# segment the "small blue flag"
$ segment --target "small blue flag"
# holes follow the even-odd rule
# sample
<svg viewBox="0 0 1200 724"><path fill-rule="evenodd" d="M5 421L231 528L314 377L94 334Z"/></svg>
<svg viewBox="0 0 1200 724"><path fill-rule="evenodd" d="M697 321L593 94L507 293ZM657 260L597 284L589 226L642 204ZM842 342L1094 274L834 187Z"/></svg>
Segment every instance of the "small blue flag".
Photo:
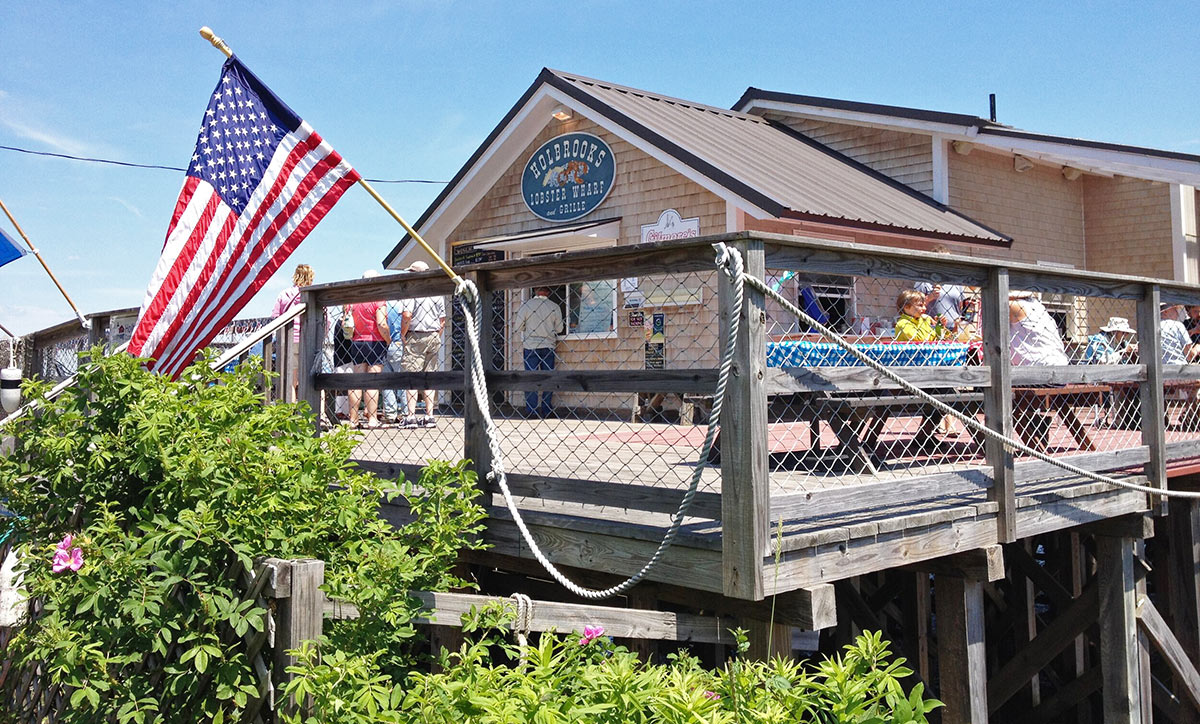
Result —
<svg viewBox="0 0 1200 724"><path fill-rule="evenodd" d="M26 252L0 228L0 267L23 256Z"/></svg>

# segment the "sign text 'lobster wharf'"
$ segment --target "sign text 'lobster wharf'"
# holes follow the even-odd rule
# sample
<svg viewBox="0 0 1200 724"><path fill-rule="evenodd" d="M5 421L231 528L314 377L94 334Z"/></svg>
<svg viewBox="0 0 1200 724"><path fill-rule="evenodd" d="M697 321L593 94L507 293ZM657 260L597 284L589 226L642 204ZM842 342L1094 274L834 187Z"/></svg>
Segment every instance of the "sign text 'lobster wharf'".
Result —
<svg viewBox="0 0 1200 724"><path fill-rule="evenodd" d="M575 132L555 137L539 147L526 163L521 185L523 199L530 211L541 219L558 222L575 220L589 214L601 204L611 189L615 176L615 163L611 148L601 139L591 134Z"/></svg>

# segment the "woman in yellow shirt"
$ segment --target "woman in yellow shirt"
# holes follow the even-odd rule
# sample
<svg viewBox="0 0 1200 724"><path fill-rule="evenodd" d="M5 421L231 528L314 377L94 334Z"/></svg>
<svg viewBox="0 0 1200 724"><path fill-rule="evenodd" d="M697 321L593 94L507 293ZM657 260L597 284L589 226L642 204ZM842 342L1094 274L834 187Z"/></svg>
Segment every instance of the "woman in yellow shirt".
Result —
<svg viewBox="0 0 1200 724"><path fill-rule="evenodd" d="M894 337L897 341L913 341L924 342L935 341L937 337L932 319L925 314L926 308L925 295L914 289L909 289L901 292L897 299L897 310L900 315L895 324Z"/></svg>

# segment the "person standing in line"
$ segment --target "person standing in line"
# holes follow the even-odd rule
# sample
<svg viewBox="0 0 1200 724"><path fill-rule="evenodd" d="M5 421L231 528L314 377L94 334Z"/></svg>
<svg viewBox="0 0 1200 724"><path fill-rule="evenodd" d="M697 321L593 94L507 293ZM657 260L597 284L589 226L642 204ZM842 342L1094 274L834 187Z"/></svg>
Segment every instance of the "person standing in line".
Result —
<svg viewBox="0 0 1200 724"><path fill-rule="evenodd" d="M313 284L314 271L308 264L300 264L295 268L291 286L281 291L275 300L272 311L272 317L276 319L292 308L303 305L299 288ZM300 319L298 316L293 323L292 343L287 358L289 372L287 376L290 382L284 381L288 403L295 402L298 396L299 368Z"/></svg>
<svg viewBox="0 0 1200 724"><path fill-rule="evenodd" d="M403 341L402 367L407 372L435 371L439 365L439 356L446 315L444 297L438 296L406 299L401 302L401 330ZM434 390L408 390L406 394L406 415L400 426L405 428L426 427L436 427L436 394ZM425 262L415 261L404 271L411 272L426 272L429 268ZM425 402L425 415L418 419L415 413L418 394L422 394Z"/></svg>
<svg viewBox="0 0 1200 724"><path fill-rule="evenodd" d="M384 372L398 373L403 371L403 356L404 344L402 330L403 300L390 300L385 303L385 313L391 341L389 343L384 364ZM406 390L390 388L382 390L382 400L385 420L400 423L405 415L405 400Z"/></svg>
<svg viewBox="0 0 1200 724"><path fill-rule="evenodd" d="M370 301L351 305L350 309L354 327L351 344L351 359L354 365L354 372L381 373L387 349L389 336L384 303L379 301ZM379 390L365 390L366 428L379 427L378 413ZM352 426L357 426L359 421L359 403L364 397L364 390L349 390L349 421ZM372 269L364 272L362 278L366 279L380 276L378 271Z"/></svg>
<svg viewBox="0 0 1200 724"><path fill-rule="evenodd" d="M563 316L558 304L549 299L550 288L542 286L534 289L534 295L522 304L517 313L513 333L520 337L522 342L524 366L525 370L553 370L555 366L555 348L558 336L563 331ZM527 417L549 418L553 415L552 392L544 391L540 394L536 391L527 391L525 395Z"/></svg>

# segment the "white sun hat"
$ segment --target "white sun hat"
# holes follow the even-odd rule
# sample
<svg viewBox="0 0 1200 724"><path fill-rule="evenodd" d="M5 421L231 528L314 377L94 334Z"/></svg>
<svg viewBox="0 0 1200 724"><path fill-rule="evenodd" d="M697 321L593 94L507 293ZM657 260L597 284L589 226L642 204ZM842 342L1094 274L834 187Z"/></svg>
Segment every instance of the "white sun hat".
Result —
<svg viewBox="0 0 1200 724"><path fill-rule="evenodd" d="M1100 327L1101 331L1108 333L1121 332L1131 334L1137 334L1137 330L1131 327L1127 318L1121 317L1111 317L1108 321L1107 325Z"/></svg>

